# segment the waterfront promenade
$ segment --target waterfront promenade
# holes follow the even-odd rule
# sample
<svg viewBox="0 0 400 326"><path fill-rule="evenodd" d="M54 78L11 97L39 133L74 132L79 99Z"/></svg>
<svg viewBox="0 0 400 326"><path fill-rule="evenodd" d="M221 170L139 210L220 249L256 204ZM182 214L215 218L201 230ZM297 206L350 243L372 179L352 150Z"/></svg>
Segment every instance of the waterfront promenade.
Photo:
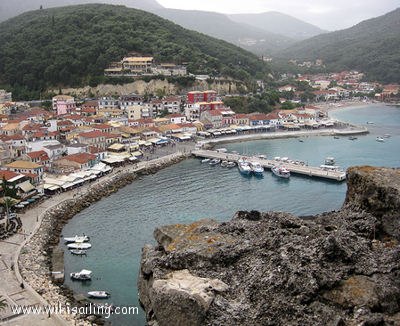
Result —
<svg viewBox="0 0 400 326"><path fill-rule="evenodd" d="M39 305L44 306L58 304L58 302L48 302L33 289L30 285L31 280L23 280L20 272L19 263L19 255L24 246L35 234L39 230L44 214L56 206L65 201L73 199L85 194L90 193L92 187L96 185L106 184L110 182L121 172L133 173L142 171L149 168L160 166L173 159L189 153L186 145L165 152L166 156L161 153L153 153L148 156L149 161L144 161L137 164L116 168L109 174L93 183L81 187L73 190L56 195L44 201L39 205L28 210L20 216L23 226L21 232L16 234L5 240L0 241L0 297L4 298L9 306L23 305L27 306L34 305ZM8 308L0 312L0 325L5 325L14 326L47 325L51 326L56 325L91 325L82 320L76 321L73 316L63 315L19 315L13 314L11 310ZM174 150L174 154L167 154L167 152Z"/></svg>

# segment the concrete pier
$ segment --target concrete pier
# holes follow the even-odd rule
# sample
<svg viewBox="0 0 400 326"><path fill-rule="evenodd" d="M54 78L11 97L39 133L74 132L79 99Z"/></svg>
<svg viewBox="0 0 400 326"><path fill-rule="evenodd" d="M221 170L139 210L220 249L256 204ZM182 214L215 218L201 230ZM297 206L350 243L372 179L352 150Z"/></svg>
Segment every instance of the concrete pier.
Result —
<svg viewBox="0 0 400 326"><path fill-rule="evenodd" d="M287 169L294 174L299 174L307 176L333 180L340 182L346 180L346 173L342 171L328 171L323 169L319 167L308 166L266 159L250 156L246 156L238 154L227 153L223 153L215 151L207 150L196 150L191 152L194 156L202 158L211 158L231 161L238 162L239 159L244 158L248 161L258 162L265 168L270 169L274 166L282 164Z"/></svg>

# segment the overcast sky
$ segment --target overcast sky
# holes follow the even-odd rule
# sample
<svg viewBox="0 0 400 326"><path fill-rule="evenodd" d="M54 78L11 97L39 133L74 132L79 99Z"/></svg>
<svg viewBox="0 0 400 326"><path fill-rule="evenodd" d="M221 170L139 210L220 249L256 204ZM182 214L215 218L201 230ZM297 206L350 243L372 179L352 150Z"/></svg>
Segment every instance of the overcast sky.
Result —
<svg viewBox="0 0 400 326"><path fill-rule="evenodd" d="M156 0L162 5L167 8L188 9L214 11L224 13L256 13L268 11L277 11L288 14L328 30L335 30L349 27L363 20L381 15L400 7L400 0Z"/></svg>

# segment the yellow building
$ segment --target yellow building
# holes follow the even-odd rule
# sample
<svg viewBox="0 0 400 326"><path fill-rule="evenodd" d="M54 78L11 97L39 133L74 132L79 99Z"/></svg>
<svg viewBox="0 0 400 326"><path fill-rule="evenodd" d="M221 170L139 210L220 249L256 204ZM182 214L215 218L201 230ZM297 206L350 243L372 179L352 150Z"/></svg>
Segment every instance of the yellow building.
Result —
<svg viewBox="0 0 400 326"><path fill-rule="evenodd" d="M151 73L151 68L153 64L153 57L124 57L122 61L122 65L124 70L127 70L135 74L142 74Z"/></svg>

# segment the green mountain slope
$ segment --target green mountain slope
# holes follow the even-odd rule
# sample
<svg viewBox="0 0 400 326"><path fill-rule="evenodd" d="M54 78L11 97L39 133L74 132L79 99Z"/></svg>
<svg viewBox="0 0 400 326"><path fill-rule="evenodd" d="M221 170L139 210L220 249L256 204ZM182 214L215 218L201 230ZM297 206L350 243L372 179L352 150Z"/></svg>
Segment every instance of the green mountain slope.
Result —
<svg viewBox="0 0 400 326"><path fill-rule="evenodd" d="M326 32L318 27L298 19L289 15L271 11L258 14L238 14L228 15L234 21L247 24L270 33L279 34L293 39L300 40L306 39Z"/></svg>
<svg viewBox="0 0 400 326"><path fill-rule="evenodd" d="M400 82L400 8L382 16L364 21L348 29L321 35L312 38L298 43L280 52L277 56L294 59L309 60L321 58L329 69L335 70L346 69L358 69L365 72L368 78L377 80L383 82Z"/></svg>
<svg viewBox="0 0 400 326"><path fill-rule="evenodd" d="M50 86L76 86L85 84L95 77L102 76L103 70L113 61L119 60L130 51L136 51L143 54L153 55L158 61L188 62L188 70L193 73L198 73L228 76L246 81L256 76L261 79L269 68L252 54L231 44L188 30L152 14L142 11L119 6L93 4L34 11L16 17L0 24L0 85L10 85L16 90L23 88L36 91L45 89Z"/></svg>
<svg viewBox="0 0 400 326"><path fill-rule="evenodd" d="M162 8L162 6L155 0L101 0L103 1L95 0L0 0L0 22L18 15L28 11L35 10L39 9L41 5L44 9L72 5L76 5L90 3L99 3L99 2L116 5L122 5L133 8L149 11Z"/></svg>

